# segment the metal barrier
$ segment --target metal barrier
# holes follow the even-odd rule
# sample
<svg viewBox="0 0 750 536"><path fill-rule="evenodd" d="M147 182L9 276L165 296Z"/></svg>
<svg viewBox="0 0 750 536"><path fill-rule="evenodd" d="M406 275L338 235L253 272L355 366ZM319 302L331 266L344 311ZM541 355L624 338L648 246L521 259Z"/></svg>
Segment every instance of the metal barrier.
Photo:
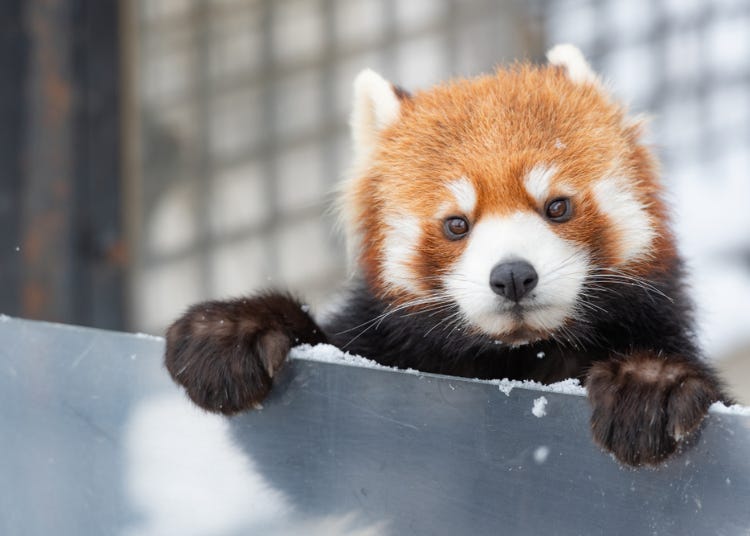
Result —
<svg viewBox="0 0 750 536"><path fill-rule="evenodd" d="M276 534L727 534L747 534L750 529L750 416L712 412L693 446L658 469L626 469L592 445L588 429L589 406L583 396L503 387L486 382L293 359L282 373L263 409L228 419L199 411L173 386L161 364L163 341L159 338L1 318L0 325L0 533L5 535L168 534L193 535Z"/></svg>

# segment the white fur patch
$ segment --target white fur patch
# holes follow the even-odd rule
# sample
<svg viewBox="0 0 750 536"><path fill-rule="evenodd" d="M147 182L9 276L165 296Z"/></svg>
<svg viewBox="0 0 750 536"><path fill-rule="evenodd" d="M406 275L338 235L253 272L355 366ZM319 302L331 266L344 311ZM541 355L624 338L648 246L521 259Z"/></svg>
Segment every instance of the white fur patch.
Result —
<svg viewBox="0 0 750 536"><path fill-rule="evenodd" d="M513 304L493 292L489 284L491 271L498 263L513 259L522 259L532 264L538 275L538 285L519 303L529 308L523 318L525 326L535 330L549 332L561 326L565 320L573 315L577 298L589 268L588 257L583 250L559 237L541 217L532 212L517 212L510 216L505 217L491 216L476 223L469 237L469 242L453 271L445 277L446 288L469 321L490 335L499 337L519 327L511 312Z"/></svg>
<svg viewBox="0 0 750 536"><path fill-rule="evenodd" d="M557 170L555 166L548 166L541 164L537 164L527 174L524 181L524 185L528 193L541 205L545 203L549 196L551 181Z"/></svg>
<svg viewBox="0 0 750 536"><path fill-rule="evenodd" d="M627 179L621 176L613 175L600 180L593 186L593 192L601 212L606 215L621 237L618 244L620 264L624 264L637 260L649 255L652 243L657 234L644 204L638 200L635 194L629 185Z"/></svg>
<svg viewBox="0 0 750 536"><path fill-rule="evenodd" d="M477 195L474 186L468 178L464 177L461 177L447 184L449 189L455 198L456 203L465 216L472 214L476 206L477 200Z"/></svg>
<svg viewBox="0 0 750 536"><path fill-rule="evenodd" d="M377 73L369 69L365 69L359 73L354 82L354 98L352 114L350 119L355 156L355 166L361 166L365 164L375 147L378 133L395 122L399 118L400 108L400 101L391 84Z"/></svg>
<svg viewBox="0 0 750 536"><path fill-rule="evenodd" d="M389 287L406 290L414 293L418 293L417 279L409 266L410 262L414 259L416 245L420 241L421 229L419 219L412 216L399 215L388 219L395 222L389 226L386 235L382 260L383 280Z"/></svg>
<svg viewBox="0 0 750 536"><path fill-rule="evenodd" d="M347 236L347 251L351 270L355 269L355 260L361 247L359 234L357 230L361 209L356 207L355 196L358 184L366 177L378 139L379 132L396 121L400 112L400 101L391 84L372 70L366 69L359 73L354 82L354 97L350 122L354 153L354 161L346 179L339 184L338 207L341 220L340 224Z"/></svg>
<svg viewBox="0 0 750 536"><path fill-rule="evenodd" d="M550 49L546 55L550 64L562 67L564 68L568 77L575 83L599 83L598 77L589 65L581 51L575 46L571 44L559 44Z"/></svg>

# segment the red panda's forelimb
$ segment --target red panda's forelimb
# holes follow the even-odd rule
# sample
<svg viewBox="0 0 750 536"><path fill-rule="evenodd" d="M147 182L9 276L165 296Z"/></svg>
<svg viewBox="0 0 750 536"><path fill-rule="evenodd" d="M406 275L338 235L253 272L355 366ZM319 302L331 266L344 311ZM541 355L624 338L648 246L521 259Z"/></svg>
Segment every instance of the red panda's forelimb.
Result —
<svg viewBox="0 0 750 536"><path fill-rule="evenodd" d="M297 344L326 342L326 336L299 302L287 294L276 292L268 292L249 297L223 301L209 301L193 305L169 327L166 338L165 364L173 379L184 388L191 399L204 409L229 415L258 406L270 390L273 378L283 365L290 348Z"/></svg>
<svg viewBox="0 0 750 536"><path fill-rule="evenodd" d="M724 399L720 383L712 371L700 361L683 356L651 351L636 351L593 364L586 378L586 386L592 407L591 426L595 442L612 453L620 460L631 465L656 465L677 450L681 442L698 429L712 403Z"/></svg>

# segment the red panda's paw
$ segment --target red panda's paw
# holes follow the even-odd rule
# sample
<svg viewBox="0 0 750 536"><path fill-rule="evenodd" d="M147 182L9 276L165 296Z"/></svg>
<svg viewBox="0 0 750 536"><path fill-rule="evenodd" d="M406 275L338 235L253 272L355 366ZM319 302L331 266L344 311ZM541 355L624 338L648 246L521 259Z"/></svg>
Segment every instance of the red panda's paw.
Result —
<svg viewBox="0 0 750 536"><path fill-rule="evenodd" d="M593 407L591 426L595 442L615 456L620 461L633 466L658 464L674 453L682 441L698 428L712 403L722 398L718 383L709 369L697 362L674 356L663 356L647 352L593 364L587 378L586 383L589 399Z"/></svg>
<svg viewBox="0 0 750 536"><path fill-rule="evenodd" d="M313 320L295 300L283 294L265 294L255 297L222 302L215 301L196 304L169 327L166 337L165 364L173 379L184 387L191 400L206 410L229 415L259 406L271 388L273 377L281 368L291 347L302 342L324 342L324 337Z"/></svg>

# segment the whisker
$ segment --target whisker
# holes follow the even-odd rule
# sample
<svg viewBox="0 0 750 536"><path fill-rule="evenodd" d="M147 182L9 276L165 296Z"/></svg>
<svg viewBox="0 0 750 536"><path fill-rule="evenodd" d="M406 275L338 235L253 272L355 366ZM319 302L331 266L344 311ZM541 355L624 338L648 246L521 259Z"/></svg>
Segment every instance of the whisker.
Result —
<svg viewBox="0 0 750 536"><path fill-rule="evenodd" d="M338 334L343 334L352 332L361 328L359 332L345 343L342 348L346 348L373 327L378 328L386 318L411 307L426 306L425 308L408 313L403 316L409 316L429 312L436 314L442 309L453 305L449 296L442 292L436 292L429 295L416 298L396 305L388 306L384 312L358 325L339 332Z"/></svg>
<svg viewBox="0 0 750 536"><path fill-rule="evenodd" d="M459 315L460 315L460 311L457 311L447 316L433 325L428 331L424 333L423 337L425 338L433 331L443 323L446 322L450 321L454 319Z"/></svg>

